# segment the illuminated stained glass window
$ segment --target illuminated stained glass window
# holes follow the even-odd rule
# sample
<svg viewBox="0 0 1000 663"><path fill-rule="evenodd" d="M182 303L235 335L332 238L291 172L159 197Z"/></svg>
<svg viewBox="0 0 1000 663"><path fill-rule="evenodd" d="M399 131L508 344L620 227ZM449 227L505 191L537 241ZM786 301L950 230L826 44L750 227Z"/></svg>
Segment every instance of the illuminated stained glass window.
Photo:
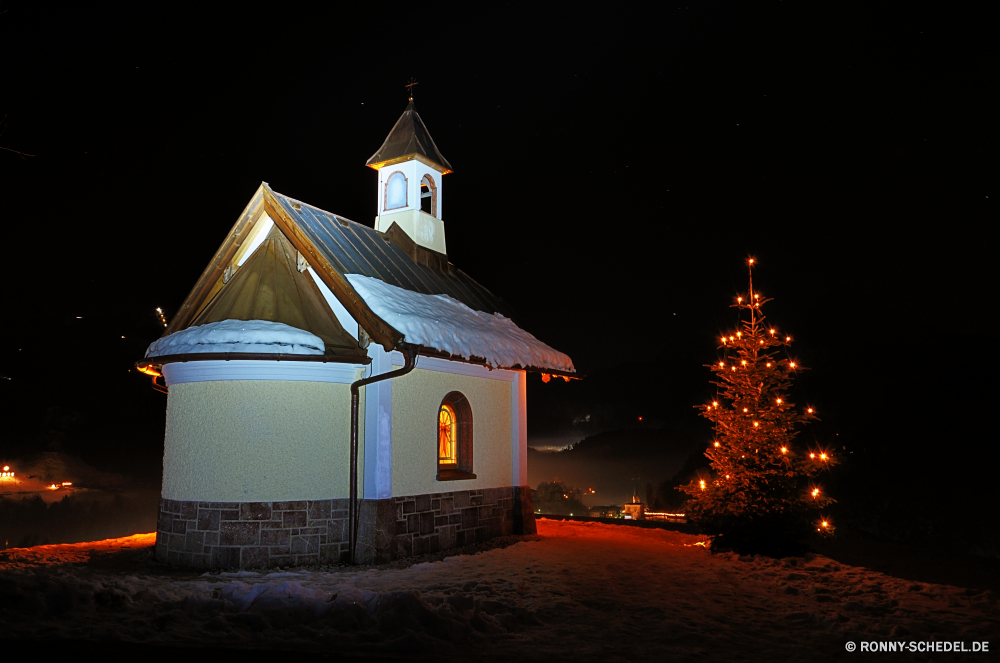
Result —
<svg viewBox="0 0 1000 663"><path fill-rule="evenodd" d="M441 405L439 412L439 430L438 434L439 464L444 466L457 464L457 448L458 426L457 417L454 408L446 403Z"/></svg>
<svg viewBox="0 0 1000 663"><path fill-rule="evenodd" d="M473 413L468 399L460 392L452 391L443 398L438 409L437 420L437 452L438 456L437 469L437 481L469 480L477 478L473 471Z"/></svg>

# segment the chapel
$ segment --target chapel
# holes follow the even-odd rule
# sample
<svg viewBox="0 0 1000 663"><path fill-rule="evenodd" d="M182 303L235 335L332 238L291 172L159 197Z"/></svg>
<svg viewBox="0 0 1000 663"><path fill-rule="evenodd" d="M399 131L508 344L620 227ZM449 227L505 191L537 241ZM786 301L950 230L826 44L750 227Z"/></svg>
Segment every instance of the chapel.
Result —
<svg viewBox="0 0 1000 663"><path fill-rule="evenodd" d="M346 562L369 564L466 545L493 537L536 531L526 468L526 373L575 378L573 360L524 331L513 308L448 260L442 178L452 171L411 101L367 165L377 173L377 215L372 228L260 185L163 333L137 365L167 397L163 477L155 551L156 559L178 565L212 568L259 568Z"/></svg>

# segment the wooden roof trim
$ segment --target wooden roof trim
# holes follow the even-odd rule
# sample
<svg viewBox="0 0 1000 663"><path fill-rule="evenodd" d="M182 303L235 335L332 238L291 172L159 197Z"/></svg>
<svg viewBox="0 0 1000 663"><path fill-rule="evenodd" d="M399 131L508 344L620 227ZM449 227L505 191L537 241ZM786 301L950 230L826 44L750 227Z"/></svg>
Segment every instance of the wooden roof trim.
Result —
<svg viewBox="0 0 1000 663"><path fill-rule="evenodd" d="M275 224L295 248L309 259L310 264L316 266L316 273L334 294L352 317L359 321L372 340L383 346L386 351L394 350L403 340L403 335L375 314L348 282L344 275L327 261L284 209L268 186L263 185L264 194L263 201L264 207Z"/></svg>
<svg viewBox="0 0 1000 663"><path fill-rule="evenodd" d="M163 336L174 333L189 326L203 306L208 295L221 277L234 255L238 252L253 226L259 221L263 200L263 192L268 186L263 182L230 231L227 237L201 275L164 331Z"/></svg>

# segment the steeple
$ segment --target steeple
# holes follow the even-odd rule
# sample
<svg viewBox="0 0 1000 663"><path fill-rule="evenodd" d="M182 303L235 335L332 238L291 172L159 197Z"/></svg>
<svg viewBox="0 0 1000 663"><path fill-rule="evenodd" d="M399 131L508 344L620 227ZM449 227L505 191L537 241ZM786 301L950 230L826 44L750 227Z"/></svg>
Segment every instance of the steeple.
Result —
<svg viewBox="0 0 1000 663"><path fill-rule="evenodd" d="M365 164L376 170L408 160L414 159L432 167L442 175L452 172L452 167L439 151L424 123L415 109L415 105L412 98L404 111L377 152Z"/></svg>
<svg viewBox="0 0 1000 663"><path fill-rule="evenodd" d="M411 95L409 103L379 149L365 164L378 171L378 214L375 225L377 231L387 232L394 223L418 245L446 256L445 232L442 217L442 176L452 172L451 164L441 154L416 109Z"/></svg>

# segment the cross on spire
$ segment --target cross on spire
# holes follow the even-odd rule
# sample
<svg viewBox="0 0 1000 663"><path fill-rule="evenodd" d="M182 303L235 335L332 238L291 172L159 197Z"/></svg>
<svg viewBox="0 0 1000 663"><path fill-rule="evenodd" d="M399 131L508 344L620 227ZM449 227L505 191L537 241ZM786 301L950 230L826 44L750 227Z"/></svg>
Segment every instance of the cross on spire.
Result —
<svg viewBox="0 0 1000 663"><path fill-rule="evenodd" d="M411 77L408 84L404 86L408 91L408 95L409 101L413 102L413 87L419 83L415 78Z"/></svg>

